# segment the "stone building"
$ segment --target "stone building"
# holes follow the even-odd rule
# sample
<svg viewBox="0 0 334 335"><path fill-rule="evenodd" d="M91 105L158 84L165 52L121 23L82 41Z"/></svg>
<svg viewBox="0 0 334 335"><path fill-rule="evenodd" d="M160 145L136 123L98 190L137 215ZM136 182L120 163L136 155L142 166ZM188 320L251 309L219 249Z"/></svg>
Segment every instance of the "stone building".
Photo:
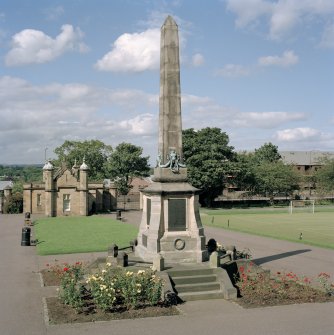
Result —
<svg viewBox="0 0 334 335"><path fill-rule="evenodd" d="M316 196L316 183L314 178L315 174L324 164L323 159L334 159L334 152L316 151L294 151L280 151L279 153L284 164L291 165L294 169L301 177L299 195L303 198ZM222 195L218 197L218 200L244 200L245 191L236 187L233 181L234 177L232 176L227 176L228 181ZM256 200L260 199L263 200L266 198L253 196L252 199ZM251 200L248 196L247 200Z"/></svg>
<svg viewBox="0 0 334 335"><path fill-rule="evenodd" d="M312 151L281 151L280 154L284 163L287 164L292 165L297 172L303 177L300 183L300 195L304 197L312 196L316 189L316 185L314 177L316 172L322 167L324 159L334 159L334 152Z"/></svg>
<svg viewBox="0 0 334 335"><path fill-rule="evenodd" d="M89 167L85 164L84 160L80 167L75 163L71 170L65 164L56 170L50 161L43 166L43 183L30 183L24 185L23 198L23 211L35 214L44 214L51 217L58 216L78 215L85 216L98 212L112 210L116 208L116 188L111 184L88 182L88 173Z"/></svg>
<svg viewBox="0 0 334 335"><path fill-rule="evenodd" d="M128 194L124 196L122 195L118 195L117 200L117 208L127 210L142 210L142 191L148 186L152 183L152 181L150 177L134 177L131 183L131 188Z"/></svg>
<svg viewBox="0 0 334 335"><path fill-rule="evenodd" d="M4 206L9 197L11 196L13 183L11 182L13 181L0 181L0 213L3 213L4 209Z"/></svg>

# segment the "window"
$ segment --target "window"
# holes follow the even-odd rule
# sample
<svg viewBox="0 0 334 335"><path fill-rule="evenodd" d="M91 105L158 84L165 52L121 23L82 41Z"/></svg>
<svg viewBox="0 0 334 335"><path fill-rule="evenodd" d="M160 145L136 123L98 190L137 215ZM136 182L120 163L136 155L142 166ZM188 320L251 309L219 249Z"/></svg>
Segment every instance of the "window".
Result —
<svg viewBox="0 0 334 335"><path fill-rule="evenodd" d="M64 194L63 197L63 211L66 212L70 211L70 194Z"/></svg>
<svg viewBox="0 0 334 335"><path fill-rule="evenodd" d="M41 194L37 194L37 206L41 206Z"/></svg>

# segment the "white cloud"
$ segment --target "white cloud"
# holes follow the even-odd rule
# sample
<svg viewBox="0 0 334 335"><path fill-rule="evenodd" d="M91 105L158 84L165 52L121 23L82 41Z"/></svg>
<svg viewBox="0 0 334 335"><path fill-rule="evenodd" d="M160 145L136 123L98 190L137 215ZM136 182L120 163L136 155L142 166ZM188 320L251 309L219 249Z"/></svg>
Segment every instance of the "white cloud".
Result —
<svg viewBox="0 0 334 335"><path fill-rule="evenodd" d="M7 66L16 66L37 63L45 63L51 61L69 51L76 51L83 52L87 51L87 46L82 42L83 34L79 28L74 29L72 25L67 24L61 27L61 33L54 39L43 32L38 30L28 29L23 30L12 37L12 49L7 54L5 58L5 62Z"/></svg>
<svg viewBox="0 0 334 335"><path fill-rule="evenodd" d="M102 57L95 65L96 68L101 71L126 72L139 72L147 70L159 69L160 53L160 29L149 29L140 33L127 34L127 33L122 35L113 43L112 50Z"/></svg>
<svg viewBox="0 0 334 335"><path fill-rule="evenodd" d="M299 57L293 52L295 51L288 50L283 53L282 56L268 56L260 57L258 60L258 64L261 66L273 66L288 67L297 64L299 61Z"/></svg>
<svg viewBox="0 0 334 335"><path fill-rule="evenodd" d="M157 117L152 114L150 114L146 113L148 114L143 114L139 115L134 118L122 121L118 124L121 129L126 131L131 134L136 135L151 135L155 133L157 129Z"/></svg>
<svg viewBox="0 0 334 335"><path fill-rule="evenodd" d="M305 120L307 116L303 113L299 113L277 112L252 112L248 113L237 113L233 118L232 116L232 121L235 126L242 127L268 128L273 128L278 126L287 122Z"/></svg>
<svg viewBox="0 0 334 335"><path fill-rule="evenodd" d="M276 136L277 140L282 141L290 142L295 141L300 141L316 139L321 139L322 135L320 131L316 129L306 127L304 128L296 128L281 130L276 132Z"/></svg>
<svg viewBox="0 0 334 335"><path fill-rule="evenodd" d="M327 48L334 48L334 23L330 24L329 24L325 27L320 44L320 47Z"/></svg>
<svg viewBox="0 0 334 335"><path fill-rule="evenodd" d="M187 94L182 94L181 98L182 100L182 106L197 106L201 105L208 106L208 105L213 103L212 99L208 97L204 97Z"/></svg>
<svg viewBox="0 0 334 335"><path fill-rule="evenodd" d="M237 27L244 27L255 21L255 22L263 15L269 15L272 11L272 4L266 1L262 0L227 0L227 9L237 15L236 23Z"/></svg>
<svg viewBox="0 0 334 335"><path fill-rule="evenodd" d="M33 85L29 82L20 78L6 76L0 77L0 151L4 153L0 158L0 163L21 162L26 163L42 162L44 158L44 149L47 145L51 156L52 150L63 143L66 139L81 140L97 138L109 144L114 145L124 141L146 146L148 148L155 145L155 141L144 142L146 137L156 133L158 128L157 114L158 108L158 95L147 94L138 90L114 90L75 83L61 84L57 83L46 85ZM29 149L40 153L33 156L28 154Z"/></svg>
<svg viewBox="0 0 334 335"><path fill-rule="evenodd" d="M266 0L227 0L227 9L237 15L236 22L236 26L242 28L257 25L264 18L269 28L269 36L273 39L281 39L292 31L296 26L300 26L307 21L312 20L326 24L327 18L331 18L334 13L334 2L331 0L279 0L274 2Z"/></svg>
<svg viewBox="0 0 334 335"><path fill-rule="evenodd" d="M197 53L192 56L192 63L194 67L198 67L204 64L204 56L202 54L198 53Z"/></svg>
<svg viewBox="0 0 334 335"><path fill-rule="evenodd" d="M220 76L231 78L235 78L239 77L248 76L250 73L250 69L245 67L241 65L235 64L228 64L224 66L224 68L216 70L215 75Z"/></svg>

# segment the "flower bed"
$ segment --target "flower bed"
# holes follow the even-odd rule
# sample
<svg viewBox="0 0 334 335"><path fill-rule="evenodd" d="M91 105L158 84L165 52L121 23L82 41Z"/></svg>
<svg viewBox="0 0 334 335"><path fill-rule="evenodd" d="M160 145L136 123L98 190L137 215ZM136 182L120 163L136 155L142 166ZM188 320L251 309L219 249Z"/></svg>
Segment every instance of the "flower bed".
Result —
<svg viewBox="0 0 334 335"><path fill-rule="evenodd" d="M72 265L66 264L62 266L58 264L49 267L41 272L44 280L44 285L60 286L59 291L59 296L46 299L48 309L49 319L51 323L86 322L92 321L169 315L179 314L178 309L174 306L170 306L162 299L163 287L163 281L151 270L127 271L121 268L113 268L110 263L105 264L105 268L93 274L85 274L84 266L79 262Z"/></svg>
<svg viewBox="0 0 334 335"><path fill-rule="evenodd" d="M237 301L240 305L247 308L291 304L301 303L324 302L334 301L334 286L329 282L330 276L325 273L319 274L317 280L320 285L320 289L312 286L312 280L307 277L300 277L292 272L286 273L282 272L278 272L272 277L269 272L258 270L262 269L256 266L251 262L240 263L238 267L239 271L235 279L239 292L240 297Z"/></svg>

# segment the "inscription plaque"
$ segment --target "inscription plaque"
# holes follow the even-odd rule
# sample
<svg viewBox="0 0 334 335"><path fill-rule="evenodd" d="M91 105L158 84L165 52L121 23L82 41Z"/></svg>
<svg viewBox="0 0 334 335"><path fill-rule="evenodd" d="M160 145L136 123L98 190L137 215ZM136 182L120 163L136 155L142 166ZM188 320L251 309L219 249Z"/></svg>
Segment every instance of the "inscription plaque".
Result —
<svg viewBox="0 0 334 335"><path fill-rule="evenodd" d="M147 225L151 224L150 223L151 213L151 199L149 198L147 198Z"/></svg>
<svg viewBox="0 0 334 335"><path fill-rule="evenodd" d="M142 245L147 248L147 235L142 234Z"/></svg>
<svg viewBox="0 0 334 335"><path fill-rule="evenodd" d="M186 229L186 199L169 199L168 202L168 230L171 231L185 231Z"/></svg>

